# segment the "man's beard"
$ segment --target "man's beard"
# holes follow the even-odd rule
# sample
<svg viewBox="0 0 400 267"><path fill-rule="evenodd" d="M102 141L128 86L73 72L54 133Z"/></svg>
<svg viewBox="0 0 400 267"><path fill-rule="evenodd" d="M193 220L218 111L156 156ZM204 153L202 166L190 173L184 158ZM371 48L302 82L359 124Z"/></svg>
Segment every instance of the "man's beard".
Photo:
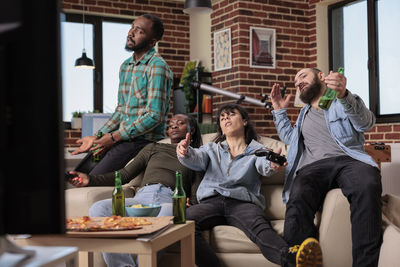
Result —
<svg viewBox="0 0 400 267"><path fill-rule="evenodd" d="M125 46L125 50L129 52L139 51L144 49L148 46L150 42L150 38L146 40L145 40L137 45L136 46L136 42L134 46L130 47L126 44ZM130 41L134 43L134 41L132 40Z"/></svg>
<svg viewBox="0 0 400 267"><path fill-rule="evenodd" d="M319 80L317 76L315 76L312 83L309 87L309 88L304 91L300 93L300 98L304 103L309 104L319 96L322 89L322 84L320 80Z"/></svg>

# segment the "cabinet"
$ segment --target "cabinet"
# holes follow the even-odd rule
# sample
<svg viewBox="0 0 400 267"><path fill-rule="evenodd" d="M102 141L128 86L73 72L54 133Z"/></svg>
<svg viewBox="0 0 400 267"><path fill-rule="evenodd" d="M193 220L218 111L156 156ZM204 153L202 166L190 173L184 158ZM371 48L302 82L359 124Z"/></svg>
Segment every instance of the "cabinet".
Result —
<svg viewBox="0 0 400 267"><path fill-rule="evenodd" d="M195 116L198 122L199 123L203 123L203 115L205 114L203 110L203 99L205 95L209 96L210 100L211 101L207 104L210 105L211 111L210 113L212 114L212 93L206 92L202 90L194 89L196 94L196 105L197 109L192 113L189 115ZM206 83L210 85L212 84L212 74L209 72L198 72L197 75L197 80L201 82L202 83ZM211 115L211 119L212 121L212 117Z"/></svg>
<svg viewBox="0 0 400 267"><path fill-rule="evenodd" d="M212 93L205 92L200 90L193 89L193 94L195 94L195 107L191 107L193 111L187 114L194 116L197 120L199 124L203 122L203 117L204 113L203 108L203 97L207 94L210 98L209 104L212 108ZM185 104L185 98L183 90L183 87L179 85L179 80L175 79L174 84L174 114L182 113L186 113ZM206 83L211 85L212 80L212 76L211 72L196 72L196 79L202 83Z"/></svg>

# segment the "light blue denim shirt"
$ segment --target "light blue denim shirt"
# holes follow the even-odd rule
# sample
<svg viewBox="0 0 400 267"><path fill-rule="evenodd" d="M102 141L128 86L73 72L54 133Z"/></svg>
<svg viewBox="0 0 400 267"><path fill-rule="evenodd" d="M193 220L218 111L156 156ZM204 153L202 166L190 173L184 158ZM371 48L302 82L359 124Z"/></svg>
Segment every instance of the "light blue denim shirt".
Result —
<svg viewBox="0 0 400 267"><path fill-rule="evenodd" d="M375 115L369 110L368 110L360 97L347 91L347 96L342 99L335 99L330 106L329 110L325 111L325 117L329 132L337 144L346 154L355 159L366 163L375 167L378 167L377 163L365 152L364 147L365 138L364 137L364 132L372 128L375 122ZM287 157L288 164L285 170L285 182L282 195L284 204L288 201L291 187L295 178L295 173L303 152L304 148L303 138L301 134L301 130L306 112L311 106L307 105L301 109L297 120L293 128L289 119L287 116L286 109L273 110L274 122L280 138L285 144L289 145L289 149Z"/></svg>
<svg viewBox="0 0 400 267"><path fill-rule="evenodd" d="M260 192L261 186L261 176L268 176L274 172L270 167L270 162L264 157L256 157L254 154L255 150L265 147L254 139L247 147L243 153L232 159L226 141L219 143L208 143L198 148L193 148L189 146L185 158L178 157L179 161L185 166L196 171L205 171L204 177L197 190L197 198L200 204L201 200L218 194L235 199L253 203L259 206L263 209L265 208L265 200Z"/></svg>

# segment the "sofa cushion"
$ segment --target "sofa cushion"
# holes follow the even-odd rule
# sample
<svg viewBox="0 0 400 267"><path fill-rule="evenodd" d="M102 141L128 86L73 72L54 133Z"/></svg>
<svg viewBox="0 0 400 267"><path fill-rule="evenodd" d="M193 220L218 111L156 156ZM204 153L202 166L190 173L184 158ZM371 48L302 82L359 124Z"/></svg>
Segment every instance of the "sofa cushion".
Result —
<svg viewBox="0 0 400 267"><path fill-rule="evenodd" d="M279 170L281 171L276 172L270 176L262 176L261 179L261 183L265 185L283 185L284 181L284 170Z"/></svg>
<svg viewBox="0 0 400 267"><path fill-rule="evenodd" d="M267 217L271 220L283 220L285 216L285 209L286 207L282 200L282 195L283 185L264 185L263 183L261 190L265 198L265 209L264 211Z"/></svg>
<svg viewBox="0 0 400 267"><path fill-rule="evenodd" d="M400 231L393 225L389 225L385 230L383 234L383 242L381 247L379 261L378 265L379 267L383 267L398 266L400 262L400 255L399 251L400 245Z"/></svg>
<svg viewBox="0 0 400 267"><path fill-rule="evenodd" d="M348 201L340 189L332 189L327 194L323 206L319 229L319 241L321 245L323 254L324 267L348 266L352 266L352 254L348 252L352 250L351 234L350 213L350 209Z"/></svg>
<svg viewBox="0 0 400 267"><path fill-rule="evenodd" d="M207 134L203 134L201 135L203 144L210 143L208 142L213 142L215 137L216 137L217 134L215 133L209 133ZM163 139L157 142L161 143L171 144L169 143L171 143L170 138L166 138L164 139Z"/></svg>
<svg viewBox="0 0 400 267"><path fill-rule="evenodd" d="M254 243L246 236L244 232L237 228L232 226L224 225L214 227L211 231L210 244L216 253L260 253L258 246ZM270 222L273 228L278 234L282 235L284 222L283 220L275 220Z"/></svg>
<svg viewBox="0 0 400 267"><path fill-rule="evenodd" d="M202 140L203 144L210 143L208 142L213 142L215 138L217 135L217 133L210 133L206 134L202 134Z"/></svg>
<svg viewBox="0 0 400 267"><path fill-rule="evenodd" d="M259 140L258 141L269 149L275 152L277 152L280 147L281 151L281 155L282 154L286 156L288 151L288 146L282 142L278 140L271 138L263 136L259 136Z"/></svg>
<svg viewBox="0 0 400 267"><path fill-rule="evenodd" d="M93 203L105 199L111 198L112 196L113 186L97 186L95 187L85 187L73 188L65 190L66 214L66 218L75 217L79 217L84 216L89 214L89 209ZM133 197L133 192L124 185L123 188L126 198Z"/></svg>
<svg viewBox="0 0 400 267"><path fill-rule="evenodd" d="M81 216L88 215L90 206L95 202L101 200L106 199L111 197L112 193L113 187L82 187L78 188L74 188L65 190L65 200L68 205L66 205L66 217L68 218L76 216Z"/></svg>

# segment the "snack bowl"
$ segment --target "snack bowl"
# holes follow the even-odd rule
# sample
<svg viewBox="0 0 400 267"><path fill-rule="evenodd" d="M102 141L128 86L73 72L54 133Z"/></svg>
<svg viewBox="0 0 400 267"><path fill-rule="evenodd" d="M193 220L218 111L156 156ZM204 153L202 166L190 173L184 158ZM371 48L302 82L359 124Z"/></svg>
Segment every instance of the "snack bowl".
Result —
<svg viewBox="0 0 400 267"><path fill-rule="evenodd" d="M126 206L126 212L128 217L156 217L159 213L161 209L161 205L159 204L137 204L130 206Z"/></svg>

